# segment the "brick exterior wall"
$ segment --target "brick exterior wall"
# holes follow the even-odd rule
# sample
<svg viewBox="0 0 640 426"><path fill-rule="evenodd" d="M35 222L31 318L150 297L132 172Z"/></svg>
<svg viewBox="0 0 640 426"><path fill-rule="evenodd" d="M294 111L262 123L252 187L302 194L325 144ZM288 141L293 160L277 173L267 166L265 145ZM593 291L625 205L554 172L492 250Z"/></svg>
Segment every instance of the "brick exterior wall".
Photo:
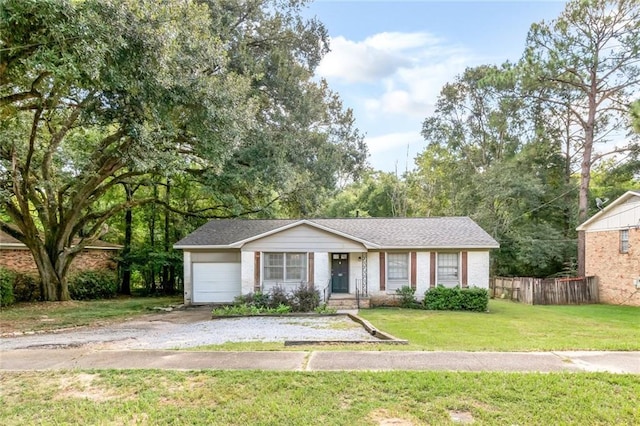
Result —
<svg viewBox="0 0 640 426"><path fill-rule="evenodd" d="M117 254L117 250L110 250L88 249L78 255L74 260L70 268L71 273L81 270L116 270L117 264L113 258ZM38 274L37 267L33 258L29 250L23 249L0 249L0 266L10 270L22 273Z"/></svg>
<svg viewBox="0 0 640 426"><path fill-rule="evenodd" d="M633 228L629 230L629 253L619 253L619 230L612 231L586 232L586 276L594 275L598 277L599 297L601 303L640 306L640 289L634 287L633 279L640 277L640 229Z"/></svg>

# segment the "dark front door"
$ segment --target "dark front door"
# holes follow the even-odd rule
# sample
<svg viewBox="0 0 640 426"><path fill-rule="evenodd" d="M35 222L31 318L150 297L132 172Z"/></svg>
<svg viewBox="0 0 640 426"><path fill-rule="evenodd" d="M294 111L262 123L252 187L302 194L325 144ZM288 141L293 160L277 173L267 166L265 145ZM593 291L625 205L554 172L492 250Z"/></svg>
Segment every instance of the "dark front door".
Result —
<svg viewBox="0 0 640 426"><path fill-rule="evenodd" d="M349 280L348 271L349 263L348 254L344 253L333 253L332 256L331 270L332 282L332 293L349 293Z"/></svg>

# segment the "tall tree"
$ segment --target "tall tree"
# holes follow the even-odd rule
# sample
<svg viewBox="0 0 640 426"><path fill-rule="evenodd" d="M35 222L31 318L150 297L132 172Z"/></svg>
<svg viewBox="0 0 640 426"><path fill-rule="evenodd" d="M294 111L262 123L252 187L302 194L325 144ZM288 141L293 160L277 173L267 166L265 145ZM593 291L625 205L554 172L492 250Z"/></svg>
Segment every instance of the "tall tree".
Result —
<svg viewBox="0 0 640 426"><path fill-rule="evenodd" d="M75 256L104 233L105 222L115 214L146 200L124 201L107 207L99 203L103 195L133 177L175 167L178 159L193 161L200 157L210 162L223 161L244 134L244 123L251 124L254 107L248 100L248 80L234 73L226 72L227 60L222 42L208 31L210 25L206 7L188 1L177 4L131 1L98 1L72 2L51 0L39 2L4 0L0 5L0 114L2 121L0 132L0 203L12 222L0 221L0 228L25 244L32 251L42 282L42 295L45 300L68 300L69 294L66 279L70 264Z"/></svg>
<svg viewBox="0 0 640 426"><path fill-rule="evenodd" d="M637 146L637 138L624 141L624 135L628 124L630 96L635 93L640 85L640 65L638 61L638 53L640 49L640 4L635 0L574 0L569 2L560 17L550 23L541 22L532 26L527 39L527 46L524 58L525 68L530 75L530 81L543 102L568 109L570 127L579 130L576 149L580 154L580 182L578 206L578 222L582 222L588 218L588 200L592 166L608 154L628 152ZM585 238L584 232L578 234L578 274L584 275ZM597 147L612 141L620 143L612 149Z"/></svg>
<svg viewBox="0 0 640 426"><path fill-rule="evenodd" d="M568 215L563 207L564 198L572 195L564 176L565 163L559 146L554 142L555 129L549 126L546 119L546 111L539 102L523 98L521 91L521 75L518 68L509 63L502 66L484 66L468 69L452 83L445 85L439 97L434 114L423 121L423 134L429 146L416 158L417 169L409 177L415 212L422 215L467 215L472 217L501 243L501 249L497 251L493 265L494 273L513 275L524 274L542 276L558 272L567 263L575 226L568 226L566 220Z"/></svg>
<svg viewBox="0 0 640 426"><path fill-rule="evenodd" d="M326 51L325 30L317 20L306 21L299 16L301 2L258 0L243 2L228 0L188 0L181 3L127 0L70 2L62 0L46 0L36 3L2 0L0 14L0 114L3 118L0 130L0 169L8 171L0 179L0 202L11 220L0 222L0 228L24 242L33 252L44 286L42 294L48 300L67 300L66 275L71 261L84 247L102 235L109 220L146 203L161 204L163 209L153 209L149 239L159 252L153 256L166 262L171 256L168 240L180 234L167 216L181 213L197 219L255 214L271 215L278 210L301 215L315 207L323 192L332 188L341 176L354 176L362 166L367 153L350 111L343 110L340 100L324 83L312 81L313 69ZM164 211L164 233L157 236L155 222L159 211ZM155 189L121 193L125 184L134 188L142 183ZM173 282L170 264L163 272L165 284ZM171 192L152 184L171 180ZM178 199L187 187L194 200Z"/></svg>

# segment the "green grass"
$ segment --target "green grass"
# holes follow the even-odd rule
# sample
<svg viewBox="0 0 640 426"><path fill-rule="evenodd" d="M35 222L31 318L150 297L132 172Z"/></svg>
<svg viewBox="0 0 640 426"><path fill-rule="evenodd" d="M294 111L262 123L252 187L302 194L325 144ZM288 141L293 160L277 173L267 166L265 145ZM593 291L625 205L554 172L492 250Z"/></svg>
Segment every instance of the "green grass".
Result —
<svg viewBox="0 0 640 426"><path fill-rule="evenodd" d="M174 297L150 297L144 298L123 297L114 299L90 301L49 302L21 303L7 307L3 307L0 313L0 332L5 333L20 331L42 330L99 324L100 322L121 320L138 315L151 313L149 309L158 306L164 306L181 303L182 299Z"/></svg>
<svg viewBox="0 0 640 426"><path fill-rule="evenodd" d="M492 299L487 313L429 311L394 308L380 308L360 311L360 315L380 329L400 338L409 340L410 345L400 349L436 350L505 351L591 350L640 350L640 308L608 305L554 306L533 306Z"/></svg>
<svg viewBox="0 0 640 426"><path fill-rule="evenodd" d="M244 371L169 371L147 370L119 371L97 371L33 372L0 372L0 417L3 425L46 424L174 424L239 425L270 424L376 425L395 420L396 424L451 424L452 412L472 417L476 424L532 425L549 424L640 424L638 397L640 393L640 375L584 374L463 373L443 372L325 372L321 373Z"/></svg>

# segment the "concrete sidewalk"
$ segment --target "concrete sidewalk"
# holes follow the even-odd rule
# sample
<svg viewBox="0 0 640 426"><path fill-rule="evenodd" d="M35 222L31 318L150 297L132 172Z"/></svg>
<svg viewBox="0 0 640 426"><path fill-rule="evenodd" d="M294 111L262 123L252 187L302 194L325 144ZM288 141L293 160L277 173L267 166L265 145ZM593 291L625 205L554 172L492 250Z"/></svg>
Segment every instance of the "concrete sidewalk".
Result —
<svg viewBox="0 0 640 426"><path fill-rule="evenodd" d="M73 369L159 369L182 370L200 369L237 370L253 369L281 371L375 371L392 370L457 371L477 372L482 371L527 372L604 372L640 374L640 352L609 352L595 351L573 352L434 352L390 351L314 351L310 352L296 351L268 352L203 352L152 350L92 350L79 349L20 349L0 352L0 370L11 371Z"/></svg>

